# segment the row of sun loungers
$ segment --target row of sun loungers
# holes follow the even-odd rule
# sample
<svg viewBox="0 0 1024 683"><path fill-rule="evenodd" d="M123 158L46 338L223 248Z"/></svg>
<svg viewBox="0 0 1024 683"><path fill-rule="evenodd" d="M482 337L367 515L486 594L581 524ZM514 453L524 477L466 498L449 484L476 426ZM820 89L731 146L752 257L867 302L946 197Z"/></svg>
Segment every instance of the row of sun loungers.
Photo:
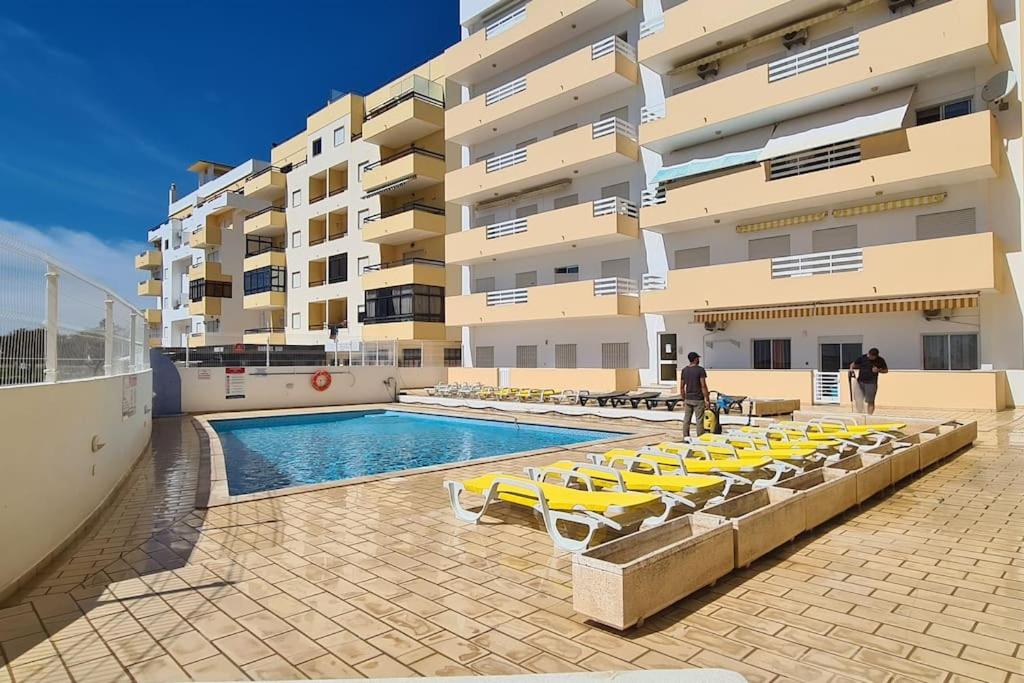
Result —
<svg viewBox="0 0 1024 683"><path fill-rule="evenodd" d="M428 395L446 398L464 398L484 400L498 400L569 405L578 404L584 406L595 404L599 407L631 407L638 410L642 405L650 411L663 407L671 412L683 401L682 396L678 394L664 395L656 391L646 391L630 392L621 391L594 393L584 390L564 390L521 388L499 388L477 384L439 384L426 390ZM724 396L724 413L739 406L748 397Z"/></svg>
<svg viewBox="0 0 1024 683"><path fill-rule="evenodd" d="M444 482L456 518L476 523L496 500L530 508L540 516L556 547L573 553L586 549L599 531L620 532L654 527L673 517L723 501L736 494L773 486L785 479L889 443L899 443L904 425L899 423L865 426L840 418L805 422L783 421L764 427L747 427L724 434L705 434L686 442L663 442L639 449L617 448L588 455L586 462L556 461L545 467L529 467L524 475L492 473L464 481ZM464 506L460 496L466 492L484 497L482 506L474 511Z"/></svg>

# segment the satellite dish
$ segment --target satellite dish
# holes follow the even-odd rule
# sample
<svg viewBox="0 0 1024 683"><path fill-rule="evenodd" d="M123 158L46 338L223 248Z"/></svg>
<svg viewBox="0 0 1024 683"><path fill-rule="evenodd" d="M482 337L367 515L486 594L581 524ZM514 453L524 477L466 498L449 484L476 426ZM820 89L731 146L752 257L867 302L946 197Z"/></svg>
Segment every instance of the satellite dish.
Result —
<svg viewBox="0 0 1024 683"><path fill-rule="evenodd" d="M981 99L987 103L1000 105L1000 109L1004 109L1004 104L1003 100L1011 93L1016 86L1017 82L1016 75L1011 71L1003 71L991 78L983 87L981 93Z"/></svg>

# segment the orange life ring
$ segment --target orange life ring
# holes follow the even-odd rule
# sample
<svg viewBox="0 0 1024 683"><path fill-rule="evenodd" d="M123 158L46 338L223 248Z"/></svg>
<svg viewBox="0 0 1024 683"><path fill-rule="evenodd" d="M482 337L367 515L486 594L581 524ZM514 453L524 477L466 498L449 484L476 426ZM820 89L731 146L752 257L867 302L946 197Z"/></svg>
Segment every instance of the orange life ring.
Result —
<svg viewBox="0 0 1024 683"><path fill-rule="evenodd" d="M321 369L312 374L311 381L312 387L316 390L322 392L329 388L332 382L332 376L326 369Z"/></svg>

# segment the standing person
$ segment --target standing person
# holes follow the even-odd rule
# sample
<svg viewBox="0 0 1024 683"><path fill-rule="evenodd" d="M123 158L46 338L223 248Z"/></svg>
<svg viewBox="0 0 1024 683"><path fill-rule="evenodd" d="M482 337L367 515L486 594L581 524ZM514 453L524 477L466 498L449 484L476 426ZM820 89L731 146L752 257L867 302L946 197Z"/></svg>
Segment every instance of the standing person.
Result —
<svg viewBox="0 0 1024 683"><path fill-rule="evenodd" d="M680 393L685 401L683 435L684 440L689 437L692 417L696 411L697 417L697 436L702 435L705 431L703 420L705 410L710 403L709 391L706 383L707 374L704 368L700 366L700 356L695 351L688 354L689 365L682 370L680 378Z"/></svg>
<svg viewBox="0 0 1024 683"><path fill-rule="evenodd" d="M857 383L867 405L867 414L872 415L874 411L878 387L878 375L889 373L886 361L880 356L878 348L872 348L852 362L849 369L857 372Z"/></svg>

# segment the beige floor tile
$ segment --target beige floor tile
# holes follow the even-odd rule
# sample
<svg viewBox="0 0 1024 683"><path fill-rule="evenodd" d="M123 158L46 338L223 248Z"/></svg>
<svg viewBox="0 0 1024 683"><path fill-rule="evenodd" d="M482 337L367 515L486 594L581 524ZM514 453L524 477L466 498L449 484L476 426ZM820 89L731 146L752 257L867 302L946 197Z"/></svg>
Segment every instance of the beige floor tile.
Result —
<svg viewBox="0 0 1024 683"><path fill-rule="evenodd" d="M202 615L190 620L192 626L210 640L214 640L241 631L242 627L234 620L221 612L217 611Z"/></svg>
<svg viewBox="0 0 1024 683"><path fill-rule="evenodd" d="M416 672L390 657L386 655L381 655L358 664L355 668L366 677L373 678L391 678L415 676Z"/></svg>
<svg viewBox="0 0 1024 683"><path fill-rule="evenodd" d="M48 683L70 683L71 679L62 661L57 656L45 659L40 659L28 662L12 662L9 667L15 681L44 681Z"/></svg>
<svg viewBox="0 0 1024 683"><path fill-rule="evenodd" d="M131 683L132 680L127 671L115 657L111 655L84 662L66 665L75 683Z"/></svg>
<svg viewBox="0 0 1024 683"><path fill-rule="evenodd" d="M182 666L214 655L219 652L203 635L196 631L190 631L166 638L159 642L165 650Z"/></svg>
<svg viewBox="0 0 1024 683"><path fill-rule="evenodd" d="M435 676L439 677L460 675L464 676L473 674L472 670L440 654L434 654L411 664L412 668L423 676Z"/></svg>
<svg viewBox="0 0 1024 683"><path fill-rule="evenodd" d="M137 663L128 667L128 671L137 683L172 683L188 679L189 675L168 655L163 655L158 657Z"/></svg>
<svg viewBox="0 0 1024 683"><path fill-rule="evenodd" d="M278 655L274 654L269 657L242 666L242 670L253 680L263 680L272 681L298 679L302 677L302 673L288 662Z"/></svg>
<svg viewBox="0 0 1024 683"><path fill-rule="evenodd" d="M306 675L312 679L357 678L362 678L361 673L333 655L327 654L299 665L299 669Z"/></svg>
<svg viewBox="0 0 1024 683"><path fill-rule="evenodd" d="M51 641L68 667L73 664L82 663L109 656L111 653L98 633L88 632L78 637L61 639Z"/></svg>
<svg viewBox="0 0 1024 683"><path fill-rule="evenodd" d="M327 653L324 649L306 636L295 630L291 630L268 638L263 642L291 663L297 665Z"/></svg>
<svg viewBox="0 0 1024 683"><path fill-rule="evenodd" d="M262 611L247 615L238 618L237 622L261 639L265 639L278 634L291 630L292 626L281 618L268 611Z"/></svg>
<svg viewBox="0 0 1024 683"><path fill-rule="evenodd" d="M104 641L114 654L124 665L129 667L140 662L166 654L157 642L147 634L140 633L111 640Z"/></svg>
<svg viewBox="0 0 1024 683"><path fill-rule="evenodd" d="M244 679L244 674L232 662L223 655L216 655L190 664L184 667L193 681L231 681Z"/></svg>
<svg viewBox="0 0 1024 683"><path fill-rule="evenodd" d="M342 630L339 624L314 610L308 610L308 611L286 617L286 621L294 627L312 639L317 640L324 637Z"/></svg>

